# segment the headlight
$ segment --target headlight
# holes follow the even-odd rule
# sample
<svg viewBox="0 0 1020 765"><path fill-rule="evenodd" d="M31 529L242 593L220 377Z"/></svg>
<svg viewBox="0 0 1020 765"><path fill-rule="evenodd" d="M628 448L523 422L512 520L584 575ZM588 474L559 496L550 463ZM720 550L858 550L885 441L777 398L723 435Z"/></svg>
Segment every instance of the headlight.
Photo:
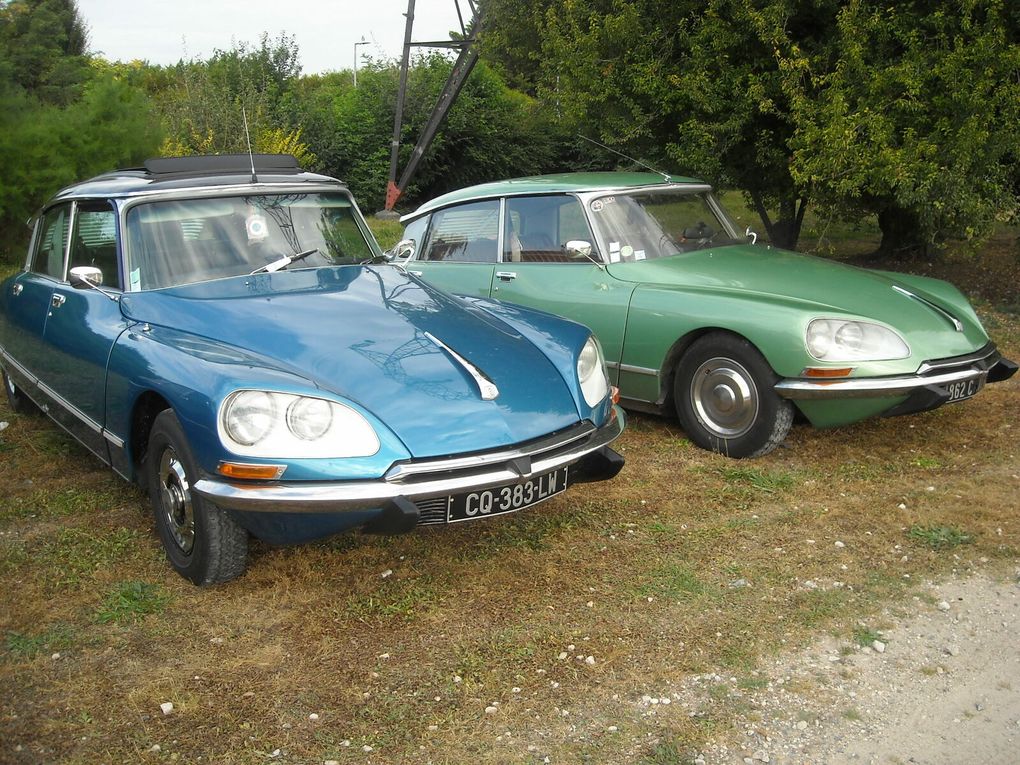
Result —
<svg viewBox="0 0 1020 765"><path fill-rule="evenodd" d="M379 450L380 442L372 426L359 412L348 406L324 399L268 391L242 390L230 394L221 405L218 421L219 436L224 446L235 454L254 457L280 458L337 458L371 456Z"/></svg>
<svg viewBox="0 0 1020 765"><path fill-rule="evenodd" d="M809 323L806 332L806 343L810 354L816 359L823 361L840 362L869 360L873 361L905 358L911 354L905 341L895 332L883 326L868 322L833 319L815 319Z"/></svg>
<svg viewBox="0 0 1020 765"><path fill-rule="evenodd" d="M604 362L601 351L594 337L589 337L578 358L577 367L577 372L583 396L590 407L595 407L605 398L609 391L609 387Z"/></svg>

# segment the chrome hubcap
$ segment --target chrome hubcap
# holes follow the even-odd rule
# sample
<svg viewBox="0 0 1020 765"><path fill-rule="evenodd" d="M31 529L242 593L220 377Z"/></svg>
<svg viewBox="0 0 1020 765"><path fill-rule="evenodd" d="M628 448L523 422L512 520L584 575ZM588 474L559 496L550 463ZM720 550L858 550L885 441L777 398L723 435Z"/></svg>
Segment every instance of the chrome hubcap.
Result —
<svg viewBox="0 0 1020 765"><path fill-rule="evenodd" d="M195 534L193 509L190 494L190 488L183 466L172 447L166 447L161 456L159 466L159 482L160 502L166 523L177 546L186 554L190 553L193 547Z"/></svg>
<svg viewBox="0 0 1020 765"><path fill-rule="evenodd" d="M753 425L758 415L759 403L758 393L751 374L740 364L732 359L717 357L704 362L697 370L692 379L690 394L693 407L701 423L716 436L731 439L745 434Z"/></svg>

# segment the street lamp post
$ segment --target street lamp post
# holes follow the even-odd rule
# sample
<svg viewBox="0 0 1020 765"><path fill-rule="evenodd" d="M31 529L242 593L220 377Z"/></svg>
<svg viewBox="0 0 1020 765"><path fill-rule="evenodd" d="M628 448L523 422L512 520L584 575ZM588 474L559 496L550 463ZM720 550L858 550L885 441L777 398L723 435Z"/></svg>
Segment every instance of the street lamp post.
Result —
<svg viewBox="0 0 1020 765"><path fill-rule="evenodd" d="M354 43L354 57L353 80L353 84L356 89L357 86L357 73L358 59L357 48L361 45L368 45L368 40L367 42L363 35L361 40Z"/></svg>

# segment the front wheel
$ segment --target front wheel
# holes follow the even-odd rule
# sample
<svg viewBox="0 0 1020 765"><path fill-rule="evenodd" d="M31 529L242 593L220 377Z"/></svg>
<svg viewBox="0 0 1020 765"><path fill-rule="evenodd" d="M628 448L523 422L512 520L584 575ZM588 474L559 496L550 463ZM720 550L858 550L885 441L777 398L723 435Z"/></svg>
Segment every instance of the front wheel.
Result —
<svg viewBox="0 0 1020 765"><path fill-rule="evenodd" d="M152 507L158 532L171 564L184 577L201 586L225 582L235 578L244 572L247 558L248 535L226 512L191 491L191 486L198 475L197 466L182 429L172 410L165 410L156 417L149 438L145 467Z"/></svg>
<svg viewBox="0 0 1020 765"><path fill-rule="evenodd" d="M735 335L715 333L697 339L680 359L674 381L674 400L678 416L687 435L697 446L736 458L762 456L776 448L785 438L792 424L794 413L794 405L775 394L774 387L777 377L759 351L748 341Z"/></svg>

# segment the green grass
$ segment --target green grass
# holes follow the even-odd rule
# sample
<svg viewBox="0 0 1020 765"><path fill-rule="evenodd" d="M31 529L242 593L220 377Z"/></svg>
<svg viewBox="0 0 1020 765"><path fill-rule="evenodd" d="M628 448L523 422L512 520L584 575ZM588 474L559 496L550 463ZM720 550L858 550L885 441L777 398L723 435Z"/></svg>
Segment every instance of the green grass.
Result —
<svg viewBox="0 0 1020 765"><path fill-rule="evenodd" d="M67 527L60 530L55 539L43 545L39 555L40 561L50 567L54 583L61 586L78 586L98 571L114 569L121 561L138 556L142 546L140 533L134 529L118 528L107 534L97 533L91 530L77 527Z"/></svg>
<svg viewBox="0 0 1020 765"><path fill-rule="evenodd" d="M852 636L853 642L859 646L863 647L870 646L877 640L885 642L881 633L866 627L859 626L853 629Z"/></svg>
<svg viewBox="0 0 1020 765"><path fill-rule="evenodd" d="M28 634L16 632L7 632L5 642L6 651L14 656L30 658L40 654L64 651L73 646L75 642L76 628L70 624L58 623L41 632L33 634Z"/></svg>
<svg viewBox="0 0 1020 765"><path fill-rule="evenodd" d="M133 622L147 615L162 613L170 600L170 596L163 586L137 581L119 583L106 597L103 603L95 614L96 621L106 624L111 623L124 624Z"/></svg>
<svg viewBox="0 0 1020 765"><path fill-rule="evenodd" d="M954 527L942 526L922 526L914 525L909 530L908 535L910 539L921 543L935 551L944 551L966 544L972 544L975 540L974 535Z"/></svg>
<svg viewBox="0 0 1020 765"><path fill-rule="evenodd" d="M369 227L380 246L384 251L389 249L400 240L403 231L403 227L398 220L390 220L380 219L370 215L367 219Z"/></svg>

